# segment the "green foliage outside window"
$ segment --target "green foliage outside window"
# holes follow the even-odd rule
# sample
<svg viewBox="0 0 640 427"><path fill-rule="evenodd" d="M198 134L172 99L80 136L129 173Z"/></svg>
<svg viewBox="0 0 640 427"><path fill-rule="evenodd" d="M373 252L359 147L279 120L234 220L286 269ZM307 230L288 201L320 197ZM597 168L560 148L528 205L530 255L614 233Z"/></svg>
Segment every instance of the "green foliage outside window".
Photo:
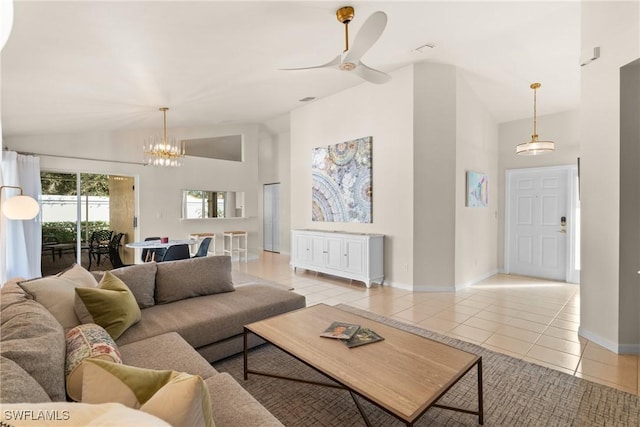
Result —
<svg viewBox="0 0 640 427"><path fill-rule="evenodd" d="M41 172L42 195L76 195L76 174L61 173ZM109 186L108 175L90 174L81 174L80 190L82 195L101 196L109 196Z"/></svg>
<svg viewBox="0 0 640 427"><path fill-rule="evenodd" d="M62 221L60 222L44 222L42 225L42 229L43 243L50 243L55 242L59 243L74 242L76 241L76 221ZM89 221L89 235L94 231L98 230L109 229L109 223L104 221ZM83 235L87 226L87 221L82 221L81 224Z"/></svg>

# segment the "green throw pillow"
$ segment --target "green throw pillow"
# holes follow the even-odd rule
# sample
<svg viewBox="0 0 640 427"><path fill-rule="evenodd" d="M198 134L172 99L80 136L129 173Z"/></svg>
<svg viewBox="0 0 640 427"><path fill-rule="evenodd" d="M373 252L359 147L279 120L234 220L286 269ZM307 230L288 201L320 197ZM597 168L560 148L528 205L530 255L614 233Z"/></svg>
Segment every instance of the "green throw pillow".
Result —
<svg viewBox="0 0 640 427"><path fill-rule="evenodd" d="M155 416L174 426L188 426L215 427L211 409L211 401L208 388L200 376L167 370L163 371L140 368L119 364L97 359L85 359L83 363L84 367L82 393L82 403L88 403L99 404L109 402L115 402L123 404L128 407L137 409Z"/></svg>
<svg viewBox="0 0 640 427"><path fill-rule="evenodd" d="M82 323L94 323L103 327L114 340L121 336L127 329L141 319L141 313L134 296L127 286L117 277L107 271L100 283L98 288L75 288L78 299L76 298L75 310Z"/></svg>

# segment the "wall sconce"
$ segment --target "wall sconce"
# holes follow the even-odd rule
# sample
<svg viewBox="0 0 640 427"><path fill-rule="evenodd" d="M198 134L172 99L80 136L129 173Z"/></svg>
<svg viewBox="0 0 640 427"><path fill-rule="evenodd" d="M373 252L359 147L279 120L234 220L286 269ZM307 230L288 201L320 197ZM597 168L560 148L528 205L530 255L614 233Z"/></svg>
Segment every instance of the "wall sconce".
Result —
<svg viewBox="0 0 640 427"><path fill-rule="evenodd" d="M17 220L27 220L35 218L39 214L40 207L37 201L31 197L23 194L22 188L18 186L0 186L0 204L2 212L8 219ZM9 188L20 190L20 195L8 198L4 203L2 203L2 189Z"/></svg>

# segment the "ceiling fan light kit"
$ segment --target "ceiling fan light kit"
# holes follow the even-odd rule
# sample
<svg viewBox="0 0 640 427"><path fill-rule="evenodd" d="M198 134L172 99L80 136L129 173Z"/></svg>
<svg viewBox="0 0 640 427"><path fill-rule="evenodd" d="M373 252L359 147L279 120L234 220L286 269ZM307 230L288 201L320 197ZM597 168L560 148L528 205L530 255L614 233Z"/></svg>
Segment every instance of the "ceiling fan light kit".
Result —
<svg viewBox="0 0 640 427"><path fill-rule="evenodd" d="M553 152L555 148L555 143L552 141L542 141L538 140L539 135L537 133L537 106L536 91L541 87L541 83L534 83L529 86L534 92L534 103L533 126L533 133L531 137L531 141L517 145L516 150L516 155L538 155Z"/></svg>
<svg viewBox="0 0 640 427"><path fill-rule="evenodd" d="M174 138L167 138L167 129L166 112L170 109L166 107L162 107L158 110L163 112L163 132L162 137L154 136L144 140L143 151L146 164L153 166L176 167L182 166L182 162L185 155L185 148L183 140L179 142Z"/></svg>
<svg viewBox="0 0 640 427"><path fill-rule="evenodd" d="M374 12L364 23L355 38L351 47L349 44L349 34L348 27L355 15L354 7L346 6L336 10L336 16L339 22L343 24L345 28L345 50L328 63L317 66L286 69L285 70L290 71L323 68L331 68L343 71L352 71L361 78L372 83L379 84L384 84L391 80L391 76L383 72L369 67L361 62L361 57L372 47L382 34L386 26L387 21L387 17L385 13L381 11Z"/></svg>

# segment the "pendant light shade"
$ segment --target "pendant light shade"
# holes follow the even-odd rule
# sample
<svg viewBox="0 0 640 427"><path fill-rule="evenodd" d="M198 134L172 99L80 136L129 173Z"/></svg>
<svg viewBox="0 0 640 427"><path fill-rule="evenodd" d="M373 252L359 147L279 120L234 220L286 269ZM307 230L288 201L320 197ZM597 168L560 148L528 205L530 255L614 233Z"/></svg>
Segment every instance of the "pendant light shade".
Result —
<svg viewBox="0 0 640 427"><path fill-rule="evenodd" d="M529 86L534 92L534 104L533 127L533 133L531 137L531 141L517 145L516 148L516 154L521 155L538 155L553 152L555 148L555 143L552 141L542 141L538 140L537 127L537 104L536 93L537 89L541 87L541 83L534 83Z"/></svg>
<svg viewBox="0 0 640 427"><path fill-rule="evenodd" d="M15 186L0 186L0 204L2 212L8 219L15 220L29 220L35 218L38 214L40 210L39 203L33 198L27 195L24 195L21 187ZM7 198L3 204L2 199L2 195L1 191L5 188L19 190L20 194L19 195Z"/></svg>

